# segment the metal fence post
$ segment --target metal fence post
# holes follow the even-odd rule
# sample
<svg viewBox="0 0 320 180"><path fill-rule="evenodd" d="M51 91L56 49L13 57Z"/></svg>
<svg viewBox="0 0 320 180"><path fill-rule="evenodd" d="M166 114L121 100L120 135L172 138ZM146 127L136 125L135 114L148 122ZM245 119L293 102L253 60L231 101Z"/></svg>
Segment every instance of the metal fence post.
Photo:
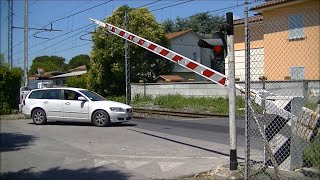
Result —
<svg viewBox="0 0 320 180"><path fill-rule="evenodd" d="M248 179L249 177L249 172L250 154L250 135L249 131L250 129L249 108L248 104L250 100L250 48L248 24L248 4L247 0L245 0L244 4L244 8L245 22L244 21L245 29L245 78L245 158L244 175L244 179Z"/></svg>

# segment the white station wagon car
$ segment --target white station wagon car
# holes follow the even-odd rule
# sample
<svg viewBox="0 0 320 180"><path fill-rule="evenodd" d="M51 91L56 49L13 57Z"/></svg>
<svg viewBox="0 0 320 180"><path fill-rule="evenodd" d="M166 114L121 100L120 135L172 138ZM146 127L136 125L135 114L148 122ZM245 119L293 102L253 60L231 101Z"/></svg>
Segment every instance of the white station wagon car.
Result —
<svg viewBox="0 0 320 180"><path fill-rule="evenodd" d="M133 116L132 106L121 103L107 100L98 94L85 89L64 87L62 88L55 88L37 89L33 90L28 94L23 102L23 106L22 111L25 116L32 117L34 123L38 125L47 123L47 122L52 120L57 121L77 121L92 122L96 126L109 126L113 123L120 123L129 121Z"/></svg>

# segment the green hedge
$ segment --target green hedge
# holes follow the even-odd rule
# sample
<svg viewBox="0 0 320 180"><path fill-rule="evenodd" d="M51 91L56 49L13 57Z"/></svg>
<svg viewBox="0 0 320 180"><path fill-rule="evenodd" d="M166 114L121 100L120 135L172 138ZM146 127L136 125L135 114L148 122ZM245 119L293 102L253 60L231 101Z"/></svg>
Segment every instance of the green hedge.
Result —
<svg viewBox="0 0 320 180"><path fill-rule="evenodd" d="M18 109L19 99L19 91L21 86L22 76L22 70L19 68L15 68L9 69L8 66L4 65L0 65L0 115L4 114L8 114L12 113L13 110L17 110Z"/></svg>

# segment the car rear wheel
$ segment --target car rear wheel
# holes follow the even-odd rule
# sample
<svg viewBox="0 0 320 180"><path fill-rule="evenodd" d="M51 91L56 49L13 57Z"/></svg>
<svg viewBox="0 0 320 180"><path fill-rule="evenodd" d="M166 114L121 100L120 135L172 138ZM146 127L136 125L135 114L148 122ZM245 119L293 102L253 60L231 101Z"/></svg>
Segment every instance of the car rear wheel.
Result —
<svg viewBox="0 0 320 180"><path fill-rule="evenodd" d="M47 123L47 120L45 111L41 109L35 109L32 114L32 118L34 123L37 125L42 125Z"/></svg>
<svg viewBox="0 0 320 180"><path fill-rule="evenodd" d="M110 126L111 124L110 118L107 112L106 112L102 110L98 110L93 114L92 119L92 121L94 125L99 127Z"/></svg>

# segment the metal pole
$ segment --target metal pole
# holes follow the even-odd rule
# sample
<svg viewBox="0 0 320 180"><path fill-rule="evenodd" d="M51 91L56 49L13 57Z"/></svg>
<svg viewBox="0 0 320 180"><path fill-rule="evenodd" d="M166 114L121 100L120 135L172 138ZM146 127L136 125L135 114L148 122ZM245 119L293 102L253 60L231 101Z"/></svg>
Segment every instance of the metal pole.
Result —
<svg viewBox="0 0 320 180"><path fill-rule="evenodd" d="M235 77L235 66L234 45L234 40L233 19L233 13L231 12L226 13L227 19L227 36L228 58L228 74L229 80L228 78L229 86L229 122L230 144L230 170L237 170L238 163L237 160L237 147L236 126L235 116L236 106L236 98Z"/></svg>
<svg viewBox="0 0 320 180"><path fill-rule="evenodd" d="M127 40L125 40L125 72L126 88L126 104L130 104L131 97L130 78L130 53L129 44ZM128 16L128 12L126 9L125 14L125 30L128 31L128 20L129 22Z"/></svg>
<svg viewBox="0 0 320 180"><path fill-rule="evenodd" d="M8 64L11 69L12 67L12 52L13 32L12 34L13 26L13 0L8 0Z"/></svg>
<svg viewBox="0 0 320 180"><path fill-rule="evenodd" d="M250 115L249 104L248 104L250 100L250 47L248 23L248 4L247 0L245 0L244 4L244 8L245 22L244 21L245 29L245 166L244 171L245 169L244 175L244 179L249 179L249 175L250 157L250 132L249 134L250 126Z"/></svg>
<svg viewBox="0 0 320 180"><path fill-rule="evenodd" d="M25 85L27 88L28 84L28 77L27 73L28 65L28 0L23 1L25 2L24 11L24 71Z"/></svg>

